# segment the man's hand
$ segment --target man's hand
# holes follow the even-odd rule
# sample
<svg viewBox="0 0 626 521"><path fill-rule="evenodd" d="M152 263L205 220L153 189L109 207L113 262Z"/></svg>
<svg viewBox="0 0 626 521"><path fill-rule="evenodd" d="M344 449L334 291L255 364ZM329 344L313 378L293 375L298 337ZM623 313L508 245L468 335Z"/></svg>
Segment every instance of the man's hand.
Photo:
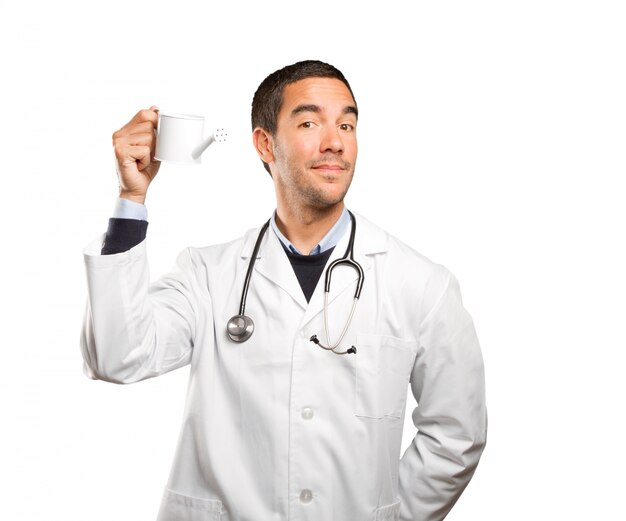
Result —
<svg viewBox="0 0 626 521"><path fill-rule="evenodd" d="M125 125L113 134L112 138L120 189L120 197L139 203L144 204L148 186L159 170L160 162L154 159L156 140L155 132L158 120L158 108L153 106L148 109L141 110Z"/></svg>

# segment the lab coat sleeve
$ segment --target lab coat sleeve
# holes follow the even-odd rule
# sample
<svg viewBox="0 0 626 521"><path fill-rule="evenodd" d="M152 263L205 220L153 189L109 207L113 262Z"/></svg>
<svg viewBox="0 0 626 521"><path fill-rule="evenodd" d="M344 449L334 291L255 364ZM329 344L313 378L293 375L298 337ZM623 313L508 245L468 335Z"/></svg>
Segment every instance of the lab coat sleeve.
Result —
<svg viewBox="0 0 626 521"><path fill-rule="evenodd" d="M401 501L400 520L405 521L435 521L444 519L457 500L472 477L486 442L487 416L485 403L484 372L481 353L472 319L463 306L459 286L455 276L438 264L426 287L424 298L434 302L421 322L419 330L419 348L410 379L411 388L417 402L412 418L418 432L401 459L399 471L399 494Z"/></svg>
<svg viewBox="0 0 626 521"><path fill-rule="evenodd" d="M172 271L155 282L150 283L145 240L124 253L108 255L99 255L103 236L84 249L84 256L87 278L88 297L81 337L81 345L85 372L89 377L116 383L130 383L159 375L189 363L193 345L197 299L196 295L197 285L193 281L193 263L189 249L183 251L178 257L176 265Z"/></svg>

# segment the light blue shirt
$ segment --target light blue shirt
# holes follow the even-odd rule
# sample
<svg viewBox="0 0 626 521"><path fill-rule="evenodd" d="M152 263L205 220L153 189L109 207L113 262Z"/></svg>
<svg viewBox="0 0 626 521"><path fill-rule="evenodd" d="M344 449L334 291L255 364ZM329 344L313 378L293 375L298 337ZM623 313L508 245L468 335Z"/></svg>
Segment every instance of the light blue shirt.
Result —
<svg viewBox="0 0 626 521"><path fill-rule="evenodd" d="M339 241L350 226L351 220L348 210L344 207L342 214L334 225L318 244L309 254L318 254L336 246ZM116 205L113 214L113 218L121 218L141 220L147 221L147 207L143 204L138 203L122 198L117 198ZM271 219L271 228L284 246L293 253L302 254L279 230L275 219L276 212L274 212Z"/></svg>
<svg viewBox="0 0 626 521"><path fill-rule="evenodd" d="M142 220L147 221L147 207L143 204L134 202L124 198L118 198L114 209L113 216L115 218L120 218Z"/></svg>
<svg viewBox="0 0 626 521"><path fill-rule="evenodd" d="M339 241L347 229L350 225L351 221L350 215L345 207L344 208L342 213L337 221L329 231L315 247L311 251L309 255L319 254L335 246ZM293 253L303 255L281 232L278 227L275 220L276 212L274 212L271 219L271 226L276 235L285 247Z"/></svg>

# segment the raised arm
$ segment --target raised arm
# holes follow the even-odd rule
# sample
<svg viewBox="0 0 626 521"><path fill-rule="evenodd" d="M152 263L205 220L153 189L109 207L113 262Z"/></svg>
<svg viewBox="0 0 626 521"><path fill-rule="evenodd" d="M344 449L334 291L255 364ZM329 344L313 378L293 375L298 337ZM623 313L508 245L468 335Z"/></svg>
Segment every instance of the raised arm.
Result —
<svg viewBox="0 0 626 521"><path fill-rule="evenodd" d="M110 220L107 234L98 238L83 251L87 276L88 298L81 338L85 372L88 376L118 383L128 383L155 376L189 363L193 345L195 322L198 311L193 261L189 250L183 251L178 258L177 265L171 273L150 284L145 237L147 223L141 219L114 219ZM138 112L126 125L112 135L120 188L120 199L132 201L126 205L142 206L149 186L159 169L159 162L153 160L154 146L154 131L157 121L156 107Z"/></svg>

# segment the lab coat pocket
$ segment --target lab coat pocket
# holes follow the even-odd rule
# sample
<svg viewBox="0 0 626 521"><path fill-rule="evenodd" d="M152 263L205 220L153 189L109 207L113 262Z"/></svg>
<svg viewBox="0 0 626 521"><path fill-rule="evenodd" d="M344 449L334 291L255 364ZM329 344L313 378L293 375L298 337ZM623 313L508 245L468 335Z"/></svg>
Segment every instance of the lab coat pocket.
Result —
<svg viewBox="0 0 626 521"><path fill-rule="evenodd" d="M400 501L398 498L394 503L387 505L381 507L376 510L374 514L373 521L399 521L400 517Z"/></svg>
<svg viewBox="0 0 626 521"><path fill-rule="evenodd" d="M201 499L179 494L166 488L163 498L157 521L228 521L227 513L224 511L222 501L215 499Z"/></svg>
<svg viewBox="0 0 626 521"><path fill-rule="evenodd" d="M380 418L387 416L400 418L405 405L409 379L417 350L417 342L388 336L368 334L357 336L356 371L356 388L355 415L373 418Z"/></svg>

